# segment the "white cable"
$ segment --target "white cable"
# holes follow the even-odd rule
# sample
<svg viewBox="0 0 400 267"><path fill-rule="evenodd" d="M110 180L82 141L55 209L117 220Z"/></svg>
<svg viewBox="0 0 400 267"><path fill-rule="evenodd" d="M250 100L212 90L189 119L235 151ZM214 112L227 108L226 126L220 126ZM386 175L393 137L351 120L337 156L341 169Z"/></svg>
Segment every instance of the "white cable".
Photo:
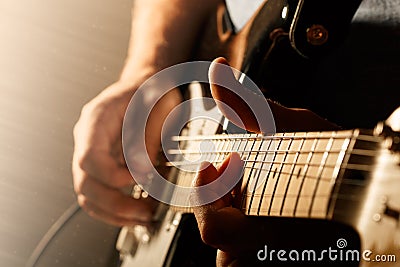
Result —
<svg viewBox="0 0 400 267"><path fill-rule="evenodd" d="M42 238L37 245L30 256L27 262L26 267L34 267L37 263L39 259L42 255L50 243L58 233L65 224L80 210L80 208L79 204L75 202L65 211L49 229Z"/></svg>

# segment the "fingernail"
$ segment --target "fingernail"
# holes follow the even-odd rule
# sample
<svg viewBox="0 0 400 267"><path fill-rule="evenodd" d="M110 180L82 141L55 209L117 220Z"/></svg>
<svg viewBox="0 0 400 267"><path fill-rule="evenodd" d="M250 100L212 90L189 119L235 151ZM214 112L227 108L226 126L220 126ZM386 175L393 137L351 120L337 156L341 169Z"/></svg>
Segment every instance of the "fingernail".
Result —
<svg viewBox="0 0 400 267"><path fill-rule="evenodd" d="M208 166L212 163L205 161L203 162L201 162L197 170L197 172L201 171L207 168L208 168Z"/></svg>

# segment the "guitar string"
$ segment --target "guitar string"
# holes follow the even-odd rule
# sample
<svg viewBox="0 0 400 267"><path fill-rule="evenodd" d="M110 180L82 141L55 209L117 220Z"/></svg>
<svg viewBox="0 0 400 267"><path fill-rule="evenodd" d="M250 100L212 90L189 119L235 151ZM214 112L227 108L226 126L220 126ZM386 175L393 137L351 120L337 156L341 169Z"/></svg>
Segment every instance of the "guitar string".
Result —
<svg viewBox="0 0 400 267"><path fill-rule="evenodd" d="M261 173L262 165L265 163L263 162L266 158L267 154L265 152L261 162L257 162L255 159L253 164L259 163L261 165L258 167L256 167L256 175L257 177L252 192L254 193L256 188L258 187L258 183ZM266 145L268 150L269 149L270 149L271 144L271 140L267 140L261 140L262 145L259 147L263 147ZM250 202L250 207L252 206L254 197L252 195ZM258 158L260 154L258 152L256 159ZM244 198L246 197L243 193L242 197ZM248 168L246 165L243 167ZM267 141L267 145L266 142Z"/></svg>
<svg viewBox="0 0 400 267"><path fill-rule="evenodd" d="M347 178L343 178L342 182L343 181L346 184L358 186L365 186L366 184L362 181L357 179ZM324 182L330 182L333 180L329 177L327 177L321 176L320 180ZM310 180L316 180L319 178L317 177L309 174L305 176L307 177L306 178ZM293 171L296 169L294 167L292 172L286 172L282 171L281 174L284 175L293 175ZM301 171L304 169L300 168L298 170L300 173L297 175L300 175ZM350 169L345 167L344 167L341 169L348 170ZM188 172L194 175L197 173L195 172ZM252 167L246 167L245 168L249 169ZM276 171L272 170L271 170L272 173ZM266 171L266 169L263 169L263 171ZM351 169L349 170L354 170L355 169ZM294 166L296 165L291 165Z"/></svg>
<svg viewBox="0 0 400 267"><path fill-rule="evenodd" d="M300 186L298 192L298 196L296 199L295 206L293 211L293 215L295 215L299 202L300 197L304 184L305 179L306 181L306 176L308 172L309 168L309 166L307 163L304 167L305 171L304 170L303 178L301 181ZM318 141L319 143L319 139L314 139L313 143L312 148L311 150L315 150L315 146L316 148ZM312 151L309 154L306 162L311 162L312 158L314 155Z"/></svg>
<svg viewBox="0 0 400 267"><path fill-rule="evenodd" d="M280 211L280 215L282 214L287 197L289 189L290 183L291 183L295 168L296 168L298 159L300 155L300 152L297 152L295 156L294 161L291 168L289 175L288 181L286 186L284 194L284 198L283 198ZM301 139L300 146L299 144L299 148L300 150L303 146L305 142L305 139ZM300 167L297 176L298 177L302 169Z"/></svg>
<svg viewBox="0 0 400 267"><path fill-rule="evenodd" d="M267 174L266 180L263 187L262 194L264 194L270 177L270 175L272 168L273 164L270 164L270 167L268 171L268 176ZM263 199L261 198L259 202L258 207L257 214L258 214L260 210L262 205ZM277 148L278 150L282 142L282 139L280 139L278 145L277 144ZM273 154L273 158L272 161L274 161L276 157L277 153ZM272 142L273 144L273 141Z"/></svg>
<svg viewBox="0 0 400 267"><path fill-rule="evenodd" d="M268 214L269 216L272 206L272 204L274 200L274 196L276 192L279 182L282 176L281 175L284 166L283 162L285 162L288 154L286 153L284 156L284 157L281 164L280 165L280 169L278 174L277 175L277 180L276 180L272 196L271 197L270 205L268 209ZM294 140L291 140L288 146L288 150L289 149L293 141Z"/></svg>
<svg viewBox="0 0 400 267"><path fill-rule="evenodd" d="M237 145L238 151L241 146L243 142L243 140L239 140L238 144ZM242 174L240 180L238 181L243 181L245 172L244 171L244 165L243 167ZM243 158L243 156L244 152L241 153L239 152L241 158ZM235 140L231 142L235 143L238 142L236 141L238 140ZM232 195L232 196L234 200L236 196L234 195ZM234 149L235 145L234 146L233 144L232 149ZM235 186L239 186L240 185L239 183ZM234 194L238 193L240 192L234 192ZM241 188L239 188L239 191L241 191Z"/></svg>
<svg viewBox="0 0 400 267"><path fill-rule="evenodd" d="M259 150L255 151L245 150L235 150L231 149L233 150L226 150L216 151L218 150L211 151L207 151L203 150L199 151L194 150L190 151L186 150L172 150L168 151L168 155L193 154L214 153L216 154L223 153L223 154L236 152L239 153L277 153L284 154L288 153L290 154L294 154L298 152L307 153L311 152L312 151L303 150L299 151L299 150ZM356 155L367 156L375 156L375 150L373 149L354 149L354 153L352 153ZM340 153L342 149L337 149L333 150L317 150L312 152L317 154L319 153L322 154L327 152L332 153Z"/></svg>
<svg viewBox="0 0 400 267"><path fill-rule="evenodd" d="M272 194L265 194L265 192L256 195L261 196L260 204L264 198L270 199L269 204L268 211L266 215L271 215L272 207L274 201L276 202L279 197L283 197L279 212L280 216L283 213L286 199L292 197L296 199L295 208L289 211L295 216L298 211L304 212L307 210L298 209L298 204L300 199L310 198L310 196L303 193L302 190L304 182L307 178L307 168L304 174L302 182L297 194L293 195L288 195L288 190L292 175L293 175L294 168L293 167L290 173L290 177L286 186L285 192L283 195L279 194L276 194L276 190L279 183L279 180L276 181ZM327 216L325 209L324 211L312 210L313 205L313 201L317 198L321 198L321 196L316 194L318 186L318 183L316 183L313 194L311 196L311 202L308 209L308 217L311 217L312 212L322 212ZM324 160L322 160L319 167L319 173L317 176L317 182L321 179L322 172ZM287 154L285 154L284 158L281 164L281 167L278 173L278 180L281 176L282 169L283 167L283 163L286 159ZM312 152L317 147L318 139L313 144ZM252 214L251 203L247 209L248 214ZM260 215L260 207L255 211L257 215ZM310 153L309 161L314 154ZM295 157L295 161L296 163L299 157ZM254 198L254 191L251 195L252 198ZM304 142L299 145L303 146ZM247 208L243 208L244 212ZM274 210L274 214L278 211ZM327 147L330 146L328 142ZM289 212L286 209L285 212ZM291 143L288 147L290 148ZM333 139L331 137L330 141ZM276 167L275 173L277 169ZM328 197L324 197L325 199Z"/></svg>
<svg viewBox="0 0 400 267"><path fill-rule="evenodd" d="M352 164L348 163L345 167L342 167L342 169L351 170L362 171L371 172L374 168L367 164ZM264 162L266 163L277 164L292 165L293 170L294 172L295 166L304 166L307 164L308 166L315 167L319 166L319 164L305 163L300 163L299 164L298 159L295 160L297 161L292 163L288 162L260 161L256 161L260 163ZM336 163L336 165L331 165L325 164L324 167L326 169L333 168L333 169L338 167ZM176 163L172 164L170 162L169 166L178 166L178 167L182 165ZM266 169L258 167L256 167L257 171L265 171ZM211 163L217 164L223 161L215 161ZM301 153L299 151L296 155L296 158L298 158ZM308 178L311 179L317 179L314 177L309 175ZM352 179L344 179L344 181L355 181ZM242 160L245 162L254 162L254 161L248 160ZM251 167L245 165L244 168L250 169ZM198 165L198 163L192 163L189 165ZM292 173L282 172L282 174L290 174ZM356 184L358 183L351 182L351 184ZM363 185L363 183L359 183L357 184ZM326 178L322 178L323 180Z"/></svg>
<svg viewBox="0 0 400 267"><path fill-rule="evenodd" d="M352 168L360 169L359 166L367 166L369 165L357 164L352 164ZM212 154L218 154L218 156L221 156L228 153L225 149L225 152L223 153L209 153ZM246 142L247 144L250 139L248 138L240 138L239 140L241 141L246 140ZM255 152L253 151L247 151L243 150L242 153L242 154L246 153L249 154ZM253 165L256 162L262 162L263 164L263 161L261 161L255 160L254 162L253 160ZM276 153L279 153L286 150L278 151L277 149ZM300 151L300 150L296 152L298 153L302 153L305 151ZM327 165L324 167L334 167L336 166L331 166ZM224 143L228 144L231 142L221 142ZM325 152L329 152L329 149L326 149ZM264 154L266 155L270 153L270 151L266 153ZM303 140L308 138L301 137ZM361 170L366 170L365 168L361 168ZM344 179L344 181L348 180L352 180L350 179ZM279 163L282 164L286 164L283 162ZM247 162L252 162L249 160L247 160ZM291 153L290 151L286 151L286 152ZM218 141L222 141L220 138ZM260 171L263 168L259 168ZM292 168L293 172L295 168ZM291 140L295 139L296 138L292 138ZM281 137L280 140L283 140ZM335 138L336 140L339 138ZM232 141L234 140L230 140L228 141ZM224 138L225 140L227 139L225 138ZM259 156L255 157L258 158L258 157ZM274 162L275 164L277 163L275 162ZM250 167L245 167L248 168Z"/></svg>
<svg viewBox="0 0 400 267"><path fill-rule="evenodd" d="M270 215L272 208L273 203L278 199L274 197L276 193L277 188L280 183L279 179L281 178L281 175L284 164L282 163L286 162L286 158L288 154L285 154L280 166L277 176L278 178L275 182L275 184L273 190L272 195L268 197L270 200L267 214ZM286 185L284 196L286 196L288 192L288 190L293 173L294 169L294 165L292 165L292 170L291 168L290 176ZM302 185L299 190L299 192L296 199L297 200L296 205L294 212L296 211L298 202L300 197L303 198L304 194L300 192L302 191ZM282 201L279 213L282 214L284 208L285 202L285 197ZM261 205L260 205L257 211L258 216L260 212ZM248 208L248 212L250 213L251 209L251 203ZM276 175L276 170L279 168L276 168L274 172L273 179ZM251 195L253 200L255 195L255 191ZM288 145L288 149L290 149L292 144L292 142ZM295 157L295 164L298 160L298 157ZM264 196L266 195L264 191L261 195ZM321 161L319 168L321 169L322 162ZM312 150L315 151L315 145ZM307 177L303 177L303 183L305 178ZM261 198L265 200L266 197ZM312 205L311 203L310 208L311 210ZM301 147L303 143L304 142L301 142ZM306 139L302 139L303 141ZM306 172L304 175L306 176Z"/></svg>
<svg viewBox="0 0 400 267"><path fill-rule="evenodd" d="M252 190L254 193L256 186L257 188L258 180L260 175L255 174L254 177L257 176L255 183ZM253 169L252 169L250 174L248 178L249 182L250 181L252 172L254 171L255 163L256 165L256 160L254 160L253 165ZM259 144L260 142L259 148L263 147L264 143L265 140L260 140ZM253 196L250 201L250 203L249 207L251 207L253 199ZM255 159L257 159L259 156L259 152L255 155ZM268 144L268 149L270 145L271 144ZM256 173L259 171L255 170ZM261 164L263 164L262 162Z"/></svg>
<svg viewBox="0 0 400 267"><path fill-rule="evenodd" d="M247 181L245 183L244 189L241 191L246 192L247 192L248 184L250 180L249 178L248 180L246 176ZM252 139L247 139L246 142L245 149L246 149L249 143L249 141ZM244 198L242 196L240 207L242 207L244 202ZM253 141L253 144L252 142L250 150L252 150L252 149L254 145L255 141ZM248 155L247 157L249 157Z"/></svg>
<svg viewBox="0 0 400 267"><path fill-rule="evenodd" d="M365 183L360 180L353 179L349 178L344 178L343 181L346 184L356 185L361 186L365 186ZM295 167L292 167L292 169L294 169L289 172L282 171L281 174L284 175L289 175L289 177L294 174ZM320 180L326 182L331 182L332 178L328 177L321 176ZM307 177L305 178L312 180L316 180L319 178L317 177L309 174L305 176ZM189 175L191 174L193 176L197 173L195 172L190 172L186 171L185 173ZM347 170L349 168L343 167L343 169ZM276 171L272 170L271 169L271 173L273 173ZM244 167L249 169L252 167ZM299 171L303 170L300 167ZM294 164L292 164L292 166L297 166ZM190 177L190 179L193 179L193 177ZM350 169L353 170L355 169Z"/></svg>
<svg viewBox="0 0 400 267"><path fill-rule="evenodd" d="M177 179L177 184L182 184L182 180L183 181L187 180L188 175L190 175L189 172L184 172L182 175L182 170L179 170L178 181ZM175 190L174 189L173 198L173 203L179 203L180 197L177 191ZM188 141L184 141L183 147L187 147L189 143ZM184 155L180 155L180 157L184 158Z"/></svg>
<svg viewBox="0 0 400 267"><path fill-rule="evenodd" d="M356 164L352 163L348 163L346 169L352 170L365 171L372 171L373 169L372 165L358 163ZM303 166L308 165L312 167L318 167L319 165L320 164L309 163L307 164L306 162L302 163L278 162L268 161L255 161L255 162L260 163L265 162L263 163L276 164L292 165ZM170 163L166 163L167 167L178 167L190 165L197 165L201 162L195 162L186 164L182 164L174 162L168 162ZM323 166L326 169L332 168L333 169L337 167L336 165L327 164ZM242 160L244 163L253 162L252 160ZM221 161L216 161L211 163L218 164L223 162ZM245 168L251 168L246 166L245 166ZM261 169L258 167L256 167L256 169Z"/></svg>
<svg viewBox="0 0 400 267"><path fill-rule="evenodd" d="M282 136L278 135L272 135L250 134L247 138L243 135L225 134L221 134L219 135L209 135L201 136L203 135L183 136L172 136L171 139L173 141L198 141L211 140L232 139L230 140L237 139L282 139ZM384 139L382 137L378 136L363 134L359 134L355 130L343 132L337 131L333 131L329 133L336 133L336 139L351 139L356 138L360 140L378 143ZM301 139L305 136L298 135L297 137L296 133L286 133L285 140L290 139ZM303 132L307 134L307 139L315 139L318 133L327 133L329 132ZM324 136L319 136L319 139L329 139L332 137L328 134Z"/></svg>
<svg viewBox="0 0 400 267"><path fill-rule="evenodd" d="M261 196L262 198L266 198L271 196L269 194L265 194L265 191L264 194L250 194L253 196ZM348 195L344 195L338 194L336 197L339 199L349 199L349 197ZM289 195L287 193L285 198L297 198L300 196L298 195ZM316 195L315 197L320 198L322 197L327 198L327 196L320 195ZM245 212L246 209L242 204L242 208ZM311 197L308 195L304 195L301 197ZM280 194L276 194L276 197L280 197L281 196ZM246 196L249 194L245 193L244 192L244 196ZM303 213L303 210L297 209L298 211L302 211ZM334 197L332 196L328 197L330 198ZM251 212L251 209L248 210ZM303 141L305 140L304 138ZM300 154L299 152L298 155ZM221 153L220 155L222 155ZM308 178L307 176L306 178ZM346 180L345 178L344 180ZM294 168L293 169L294 171ZM259 212L258 213L259 215ZM281 212L280 213L281 215Z"/></svg>
<svg viewBox="0 0 400 267"><path fill-rule="evenodd" d="M313 191L313 197L311 198L311 202L310 207L308 212L310 216L311 215L314 202L315 198L314 197L316 194L319 186L320 180L321 182L322 173L324 170L324 165L325 165L329 155L329 152L327 152L323 154L323 157L320 163L320 165L318 169L316 184ZM333 135L329 140L325 148L325 150L330 150L333 144L334 133L331 135Z"/></svg>

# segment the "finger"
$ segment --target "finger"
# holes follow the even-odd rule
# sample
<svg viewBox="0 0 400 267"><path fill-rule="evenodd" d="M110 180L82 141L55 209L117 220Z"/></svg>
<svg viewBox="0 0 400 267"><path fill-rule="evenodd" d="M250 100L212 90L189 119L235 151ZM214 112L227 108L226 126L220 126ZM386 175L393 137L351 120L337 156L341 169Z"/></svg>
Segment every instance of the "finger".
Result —
<svg viewBox="0 0 400 267"><path fill-rule="evenodd" d="M135 103L134 106L131 104L132 111L128 112L125 120L124 133L124 139L125 159L136 182L143 184L150 182L147 179L149 173L154 171L154 165L157 164L160 159L161 140L169 134L168 128L165 124L167 117L170 124L176 125L176 118L172 119L168 118L171 112L181 101L180 91L176 89L173 89L163 96L152 109L148 117L144 116L143 111L147 109L142 103ZM139 128L145 125L145 131Z"/></svg>
<svg viewBox="0 0 400 267"><path fill-rule="evenodd" d="M203 162L200 167L194 185L198 189L194 191L196 202L192 202L193 206L198 206L199 213L205 213L208 209L217 210L226 206L230 206L232 201L231 191L236 184L240 182L241 176L243 169L243 163L238 153L231 153L217 169L211 163ZM201 203L205 203L211 199L218 199L215 201L206 205L201 205Z"/></svg>
<svg viewBox="0 0 400 267"><path fill-rule="evenodd" d="M230 194L227 194L216 201L206 205L198 206L193 207L194 212L203 241L212 246L219 248L225 248L229 236L237 229L243 229L242 219L245 219L243 214L240 210L230 207L232 202ZM195 184L197 186L202 186L221 178L222 177L234 177L241 174L243 167L243 163L237 153L232 153L222 164L218 169L209 163L203 163L200 170L199 170ZM217 193L210 188L209 190L201 190L195 191L200 199L204 198L204 194L215 194Z"/></svg>
<svg viewBox="0 0 400 267"><path fill-rule="evenodd" d="M212 63L209 70L209 77L211 88L211 92L213 97L217 102L218 107L224 115L226 117L233 123L240 127L244 128L249 131L258 133L272 131L273 120L272 116L268 116L267 109L268 111L268 103L264 96L255 92L251 91L243 85L237 81L232 70L229 66L228 62L223 58L217 58Z"/></svg>
<svg viewBox="0 0 400 267"><path fill-rule="evenodd" d="M195 186L202 186L212 182L218 179L222 176L227 177L237 176L238 172L240 175L244 163L241 159L238 153L234 152L229 154L228 156L221 164L218 168L214 167L211 163L207 162L203 162L199 168L197 176L195 180Z"/></svg>
<svg viewBox="0 0 400 267"><path fill-rule="evenodd" d="M322 117L311 111L306 109L296 108L288 108L281 105L275 102L268 100L269 105L274 116L277 131L281 132L294 131L318 131L339 130L340 128L339 126L327 120Z"/></svg>
<svg viewBox="0 0 400 267"><path fill-rule="evenodd" d="M217 250L216 262L216 266L219 267L239 267L238 261L237 257L233 255L223 251L219 250Z"/></svg>
<svg viewBox="0 0 400 267"><path fill-rule="evenodd" d="M400 132L400 107L399 107L390 115L386 121L386 124L390 126L394 132L395 131Z"/></svg>
<svg viewBox="0 0 400 267"><path fill-rule="evenodd" d="M94 178L86 176L78 181L75 189L78 193L78 196L83 196L106 212L113 213L118 217L143 221L150 221L152 217L153 206L151 205L152 199L138 201L130 196L125 194L119 190L108 187L99 182Z"/></svg>
<svg viewBox="0 0 400 267"><path fill-rule="evenodd" d="M107 152L100 150L92 149L85 152L85 154L81 156L77 156L74 159L74 169L80 169L84 172L97 179L103 184L113 188L120 188L128 186L133 184L134 180L128 169L124 166L119 165L115 159Z"/></svg>
<svg viewBox="0 0 400 267"><path fill-rule="evenodd" d="M233 72L230 68L221 66L221 64L229 66L228 62L223 58L216 58L210 66L209 75L212 96L217 100L217 104L222 113L233 123L240 127L252 132L271 132L271 123L274 123L277 131L306 131L329 130L337 130L340 128L335 124L307 109L289 108L281 105L273 101L265 99L262 95L258 95L251 91L236 80ZM222 83L229 86L229 88L217 85ZM267 121L264 121L265 117L267 117Z"/></svg>
<svg viewBox="0 0 400 267"><path fill-rule="evenodd" d="M91 201L84 196L79 194L78 198L78 202L82 209L86 211L90 216L96 219L98 219L112 225L120 227L125 226L130 226L134 225L141 224L147 225L148 222L139 220L126 218L124 217L120 217L116 215L113 213L108 212L104 210L95 203Z"/></svg>

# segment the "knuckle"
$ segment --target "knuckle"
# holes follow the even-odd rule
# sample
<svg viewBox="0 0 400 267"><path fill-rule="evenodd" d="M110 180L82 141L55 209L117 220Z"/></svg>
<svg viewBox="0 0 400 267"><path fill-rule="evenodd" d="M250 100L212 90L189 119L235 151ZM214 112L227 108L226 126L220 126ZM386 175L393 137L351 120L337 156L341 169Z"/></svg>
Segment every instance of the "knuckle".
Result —
<svg viewBox="0 0 400 267"><path fill-rule="evenodd" d="M108 203L110 207L112 207L114 213L119 216L125 217L130 214L128 207L129 206L124 204L126 203L119 198L115 197L113 198L111 198L109 203Z"/></svg>
<svg viewBox="0 0 400 267"><path fill-rule="evenodd" d="M78 176L74 181L74 190L78 196L80 195L84 196L86 193L88 187L89 187L88 183L88 179L86 175L83 174L82 176L78 178Z"/></svg>
<svg viewBox="0 0 400 267"><path fill-rule="evenodd" d="M92 163L92 156L93 152L92 149L87 149L84 151L79 155L77 155L77 163L79 168L84 171L87 171L90 167Z"/></svg>
<svg viewBox="0 0 400 267"><path fill-rule="evenodd" d="M88 199L84 196L83 195L79 195L77 198L77 201L80 207L84 210L88 212L89 210L90 212L90 207Z"/></svg>
<svg viewBox="0 0 400 267"><path fill-rule="evenodd" d="M89 102L83 105L82 109L81 110L81 117L85 117L84 116L91 113L93 109L92 101Z"/></svg>
<svg viewBox="0 0 400 267"><path fill-rule="evenodd" d="M213 246L217 245L219 242L219 234L216 228L213 224L209 222L203 221L199 226L201 237L204 243L208 245Z"/></svg>
<svg viewBox="0 0 400 267"><path fill-rule="evenodd" d="M78 135L80 130L80 126L87 116L92 113L93 108L91 102L87 103L82 107L78 121L76 122L74 126L73 131L74 136L76 136Z"/></svg>

